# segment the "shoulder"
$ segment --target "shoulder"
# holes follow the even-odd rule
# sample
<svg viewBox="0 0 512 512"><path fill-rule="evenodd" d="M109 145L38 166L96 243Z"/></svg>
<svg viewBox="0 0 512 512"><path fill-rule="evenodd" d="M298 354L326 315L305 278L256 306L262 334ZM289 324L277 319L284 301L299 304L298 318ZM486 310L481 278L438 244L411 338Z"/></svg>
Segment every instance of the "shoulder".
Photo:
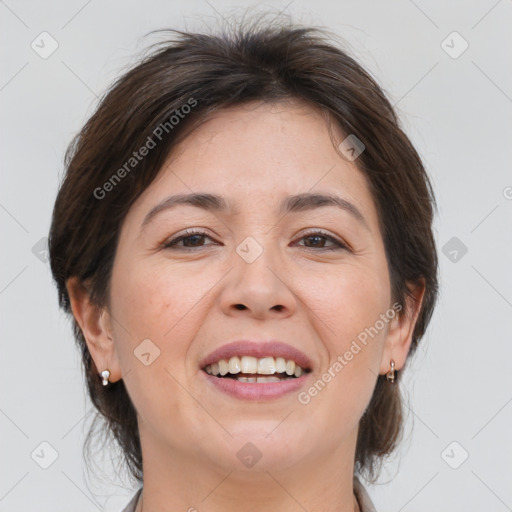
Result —
<svg viewBox="0 0 512 512"><path fill-rule="evenodd" d="M354 493L360 506L361 512L376 512L375 507L367 491L358 478L355 475L353 481Z"/></svg>

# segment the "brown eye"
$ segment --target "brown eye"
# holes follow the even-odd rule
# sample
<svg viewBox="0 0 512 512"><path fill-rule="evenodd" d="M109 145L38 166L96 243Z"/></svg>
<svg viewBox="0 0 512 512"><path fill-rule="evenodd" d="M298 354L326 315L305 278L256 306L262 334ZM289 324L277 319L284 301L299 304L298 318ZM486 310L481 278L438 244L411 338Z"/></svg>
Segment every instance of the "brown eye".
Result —
<svg viewBox="0 0 512 512"><path fill-rule="evenodd" d="M196 235L185 236L187 237L182 237L177 241L182 241L184 246L187 247L192 247L199 246L202 239L204 242L205 235L195 234Z"/></svg>
<svg viewBox="0 0 512 512"><path fill-rule="evenodd" d="M178 249L182 248L187 249L192 249L196 247L202 247L206 245L212 245L201 243L207 238L213 240L205 232L199 231L187 231L186 234L178 236L167 241L163 245L164 248Z"/></svg>
<svg viewBox="0 0 512 512"><path fill-rule="evenodd" d="M336 250L347 249L347 246L343 243L335 238L322 232L314 232L304 235L300 240L307 241L303 246L309 249Z"/></svg>
<svg viewBox="0 0 512 512"><path fill-rule="evenodd" d="M304 237L304 240L308 241L308 239L311 243L310 247L320 248L324 248L327 239L325 236L319 235L310 235L312 236ZM304 245L308 246L308 243Z"/></svg>

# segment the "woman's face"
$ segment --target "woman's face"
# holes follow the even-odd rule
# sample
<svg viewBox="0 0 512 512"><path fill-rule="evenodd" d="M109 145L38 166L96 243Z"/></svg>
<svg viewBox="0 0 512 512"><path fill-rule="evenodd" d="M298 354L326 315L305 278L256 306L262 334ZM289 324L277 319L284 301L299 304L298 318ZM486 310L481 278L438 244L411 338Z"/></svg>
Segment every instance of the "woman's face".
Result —
<svg viewBox="0 0 512 512"><path fill-rule="evenodd" d="M359 421L370 400L378 374L388 372L391 357L399 364L406 356L408 344L390 349L394 324L387 263L375 206L362 173L334 149L323 116L300 102L274 105L254 103L219 111L181 143L158 176L132 206L123 224L113 269L110 300L110 332L116 348L112 368L119 364L120 372L137 411L144 454L172 453L175 461L182 458L224 469L250 469L256 460L258 469L282 469L328 457L353 457ZM224 358L258 355L276 358L260 364L271 371L278 357L294 359L310 370L302 376L272 382L247 382L208 374L203 367L210 354L228 344L246 340L254 342L251 347L242 345L224 353ZM219 197L225 208L217 207L216 201L171 204L171 195L211 194ZM338 196L341 206L309 198L309 194ZM290 353L274 344L262 348L262 343L273 340L289 346ZM248 358L244 373L252 373L254 359ZM338 144L345 138L337 132ZM302 200L288 199L303 194Z"/></svg>

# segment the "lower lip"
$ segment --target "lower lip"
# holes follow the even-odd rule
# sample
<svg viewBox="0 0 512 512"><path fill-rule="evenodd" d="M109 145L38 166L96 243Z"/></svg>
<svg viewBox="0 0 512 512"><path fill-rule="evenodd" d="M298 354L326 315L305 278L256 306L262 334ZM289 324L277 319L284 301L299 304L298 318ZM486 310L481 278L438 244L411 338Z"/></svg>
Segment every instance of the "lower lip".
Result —
<svg viewBox="0 0 512 512"><path fill-rule="evenodd" d="M309 377L310 373L306 373L299 377L278 382L250 383L243 382L230 378L220 378L206 373L202 369L201 372L206 378L210 382L219 390L235 398L246 400L265 400L278 398L287 394L298 390L304 386Z"/></svg>

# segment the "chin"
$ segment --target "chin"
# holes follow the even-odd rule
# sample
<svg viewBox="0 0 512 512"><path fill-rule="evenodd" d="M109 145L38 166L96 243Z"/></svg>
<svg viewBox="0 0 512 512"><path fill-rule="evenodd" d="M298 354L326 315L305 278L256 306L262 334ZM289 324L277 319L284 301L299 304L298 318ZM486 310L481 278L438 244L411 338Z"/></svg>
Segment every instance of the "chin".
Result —
<svg viewBox="0 0 512 512"><path fill-rule="evenodd" d="M297 430L292 424L285 427L286 421L279 425L279 421L272 420L250 428L247 421L238 428L226 426L227 430L234 436L223 435L223 442L218 445L221 449L217 450L210 444L208 448L208 453L217 452L213 454L216 464L220 464L227 470L234 470L249 474L262 471L279 471L288 469L293 466L300 464L312 447L305 440L308 436L306 428L303 432ZM289 435L292 429L294 435Z"/></svg>

